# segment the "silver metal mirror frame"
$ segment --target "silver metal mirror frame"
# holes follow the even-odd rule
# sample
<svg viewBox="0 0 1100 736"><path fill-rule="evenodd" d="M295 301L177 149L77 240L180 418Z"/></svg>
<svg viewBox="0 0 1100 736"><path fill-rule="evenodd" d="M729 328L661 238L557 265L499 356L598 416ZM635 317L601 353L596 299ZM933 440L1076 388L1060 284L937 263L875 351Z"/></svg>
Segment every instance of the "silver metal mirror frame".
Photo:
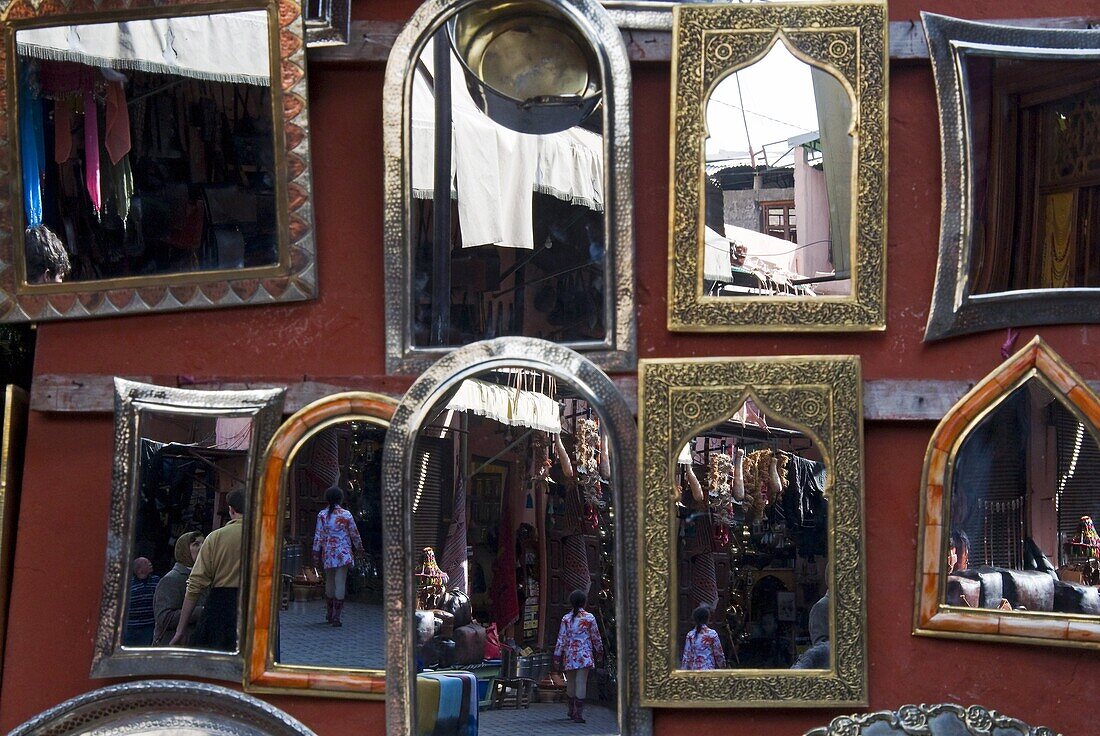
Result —
<svg viewBox="0 0 1100 736"><path fill-rule="evenodd" d="M1058 60L1094 60L1100 64L1100 30L1037 29L967 21L922 11L939 106L942 156L941 161L942 189L940 241L936 278L924 340L929 341L986 330L1022 325L1100 322L1100 288L1032 289L976 295L969 291L969 271L975 227L973 204L977 196L971 170L975 145L968 130L967 100L969 96L960 63L969 55Z"/></svg>
<svg viewBox="0 0 1100 736"><path fill-rule="evenodd" d="M566 347L584 351L585 356L606 370L633 370L636 364L632 139L631 126L631 75L628 55L616 22L596 0L539 0L568 16L591 42L601 64L604 100L605 228L605 313L606 335L603 341L563 343ZM427 40L450 16L478 0L427 0L414 14L394 43L387 64L383 96L384 196L384 235L386 367L388 373L419 373L455 347L419 348L413 345L411 325L413 283L410 214L408 202L411 174L410 108L404 102L411 99L412 69Z"/></svg>
<svg viewBox="0 0 1100 736"><path fill-rule="evenodd" d="M916 736L929 736L936 733L934 725L935 720L944 716L955 716L971 736L988 736L995 733L1001 736L1058 736L1057 732L1045 727L1032 727L1021 721L977 705L966 707L945 703L933 705L903 705L895 711L881 711L840 716L833 719L828 726L811 730L804 736L858 736L878 724L884 724L895 733Z"/></svg>
<svg viewBox="0 0 1100 736"><path fill-rule="evenodd" d="M88 692L54 706L27 721L10 732L9 736L76 736L110 727L110 734L148 734L152 729L201 728L219 736L317 736L313 731L286 713L261 700L221 686L198 682L167 680L146 680L113 685Z"/></svg>
<svg viewBox="0 0 1100 736"><path fill-rule="evenodd" d="M640 707L638 641L638 519L636 463L636 430L632 413L614 384L594 363L569 348L534 338L507 337L470 344L441 358L414 383L402 399L392 419L383 454L383 528L386 656L387 664L386 731L389 736L405 736L415 732L415 668L411 626L414 595L410 560L415 560L412 536L405 531L412 528L412 508L403 489L410 487L413 451L419 428L427 420L430 409L451 389L471 375L498 368L519 367L545 372L574 387L596 411L612 442L612 490L616 513L615 583L618 653L618 717L622 736L652 736L651 712Z"/></svg>
<svg viewBox="0 0 1100 736"><path fill-rule="evenodd" d="M174 674L240 682L243 671L243 646L234 653L183 647L122 647L122 639L129 588L129 565L133 555L135 518L137 512L138 418L140 412L150 410L166 413L253 416L253 428L247 477L249 493L247 517L259 508L253 480L265 449L281 421L285 389L226 391L200 391L153 385L115 378L115 439L110 510L99 621L91 670L91 677L140 676ZM246 597L249 577L248 528L246 523L243 540L240 597L238 605L238 641L243 644L242 632L248 609Z"/></svg>

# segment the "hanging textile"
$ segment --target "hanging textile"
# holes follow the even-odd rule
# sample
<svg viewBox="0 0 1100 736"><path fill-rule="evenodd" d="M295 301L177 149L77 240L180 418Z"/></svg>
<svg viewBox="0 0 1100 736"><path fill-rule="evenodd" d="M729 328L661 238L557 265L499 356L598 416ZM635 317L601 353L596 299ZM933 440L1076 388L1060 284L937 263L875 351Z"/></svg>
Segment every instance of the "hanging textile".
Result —
<svg viewBox="0 0 1100 736"><path fill-rule="evenodd" d="M716 568L713 553L708 552L699 554L693 557L691 563L691 584L689 596L689 605L692 610L701 605L709 606L712 611L717 608L719 597Z"/></svg>
<svg viewBox="0 0 1100 736"><path fill-rule="evenodd" d="M474 379L468 379L463 381L455 395L447 404L447 409L455 411L469 411L477 415L511 426L523 426L556 434L561 433L560 410L558 403L544 393L503 386Z"/></svg>
<svg viewBox="0 0 1100 736"><path fill-rule="evenodd" d="M455 489L453 504L453 518L447 533L440 562L443 570L449 577L450 589L468 594L467 522L465 480L464 475L459 468L456 474L458 479Z"/></svg>
<svg viewBox="0 0 1100 736"><path fill-rule="evenodd" d="M134 192L134 180L129 156L126 155L115 165L110 168L110 187L111 197L114 203L115 210L125 227L127 221Z"/></svg>
<svg viewBox="0 0 1100 736"><path fill-rule="evenodd" d="M325 489L338 484L340 476L339 451L336 429L328 428L318 433L313 442L313 446L307 473L317 486L317 492L311 495L318 496L323 496Z"/></svg>
<svg viewBox="0 0 1100 736"><path fill-rule="evenodd" d="M513 480L518 474L510 473L502 502L501 515L498 532L498 552L493 564L492 579L489 591L492 620L502 632L520 619L520 610L516 585L516 567L515 532L513 526L513 499L519 492L518 483Z"/></svg>
<svg viewBox="0 0 1100 736"><path fill-rule="evenodd" d="M106 102L106 113L105 146L112 164L117 164L131 149L131 139L129 113L123 85L118 82L111 82L107 85Z"/></svg>
<svg viewBox="0 0 1100 736"><path fill-rule="evenodd" d="M34 88L37 84L35 68L32 64L25 64L20 75L19 92L19 111L20 151L26 227L30 228L42 224L42 181L45 163L44 134L42 104Z"/></svg>
<svg viewBox="0 0 1100 736"><path fill-rule="evenodd" d="M72 107L70 99L57 99L54 105L54 159L56 163L61 164L65 163L71 155L72 149Z"/></svg>
<svg viewBox="0 0 1100 736"><path fill-rule="evenodd" d="M85 115L84 126L85 162L85 185L96 215L100 216L102 212L100 177L100 159L97 109L94 94L90 90L84 92L84 111Z"/></svg>
<svg viewBox="0 0 1100 736"><path fill-rule="evenodd" d="M591 584L591 576L588 561L588 553L585 537L581 535L572 535L564 538L562 543L563 553L562 579L567 591L580 590L587 594Z"/></svg>
<svg viewBox="0 0 1100 736"><path fill-rule="evenodd" d="M831 260L838 278L850 277L852 265L852 197L848 195L852 190L853 163L855 142L851 132L855 115L852 109L851 95L840 81L827 71L812 67L811 74L817 110L824 163L824 172L828 191L834 193L828 200L831 240Z"/></svg>

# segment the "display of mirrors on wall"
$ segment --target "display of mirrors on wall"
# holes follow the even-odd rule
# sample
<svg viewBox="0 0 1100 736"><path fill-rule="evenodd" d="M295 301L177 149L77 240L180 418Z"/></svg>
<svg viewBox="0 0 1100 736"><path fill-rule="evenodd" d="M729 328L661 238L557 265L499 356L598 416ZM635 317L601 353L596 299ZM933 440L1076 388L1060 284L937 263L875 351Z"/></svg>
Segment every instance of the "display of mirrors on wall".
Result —
<svg viewBox="0 0 1100 736"><path fill-rule="evenodd" d="M302 409L284 423L272 440L257 487L261 502L253 523L251 609L247 631L245 688L249 691L383 698L385 691L382 568L382 447L396 402L384 396L367 393L344 393L326 397Z"/></svg>
<svg viewBox="0 0 1100 736"><path fill-rule="evenodd" d="M859 705L867 702L860 369L858 356L640 360L641 484L644 522L642 560L642 703L662 707L819 707L829 704Z"/></svg>
<svg viewBox="0 0 1100 736"><path fill-rule="evenodd" d="M649 716L638 707L636 634L634 425L628 406L606 375L574 351L545 341L514 337L474 343L441 359L413 384L394 414L383 459L383 505L387 650L387 732L395 736L426 731L457 718L482 735L552 727L572 718L572 729L583 734L650 734Z"/></svg>
<svg viewBox="0 0 1100 736"><path fill-rule="evenodd" d="M482 0L432 0L419 8L394 44L387 67L384 106L387 369L392 372L419 372L445 352L477 340L512 335L545 339L577 349L605 368L632 369L635 352L629 62L620 32L605 10L594 0L528 0L503 4Z"/></svg>
<svg viewBox="0 0 1100 736"><path fill-rule="evenodd" d="M1044 727L1033 727L1017 719L977 705L965 707L956 704L942 703L934 705L905 705L894 711L882 711L841 716L834 718L829 726L811 730L804 736L916 736L986 736L993 733L1002 736L1059 736L1054 730Z"/></svg>
<svg viewBox="0 0 1100 736"><path fill-rule="evenodd" d="M300 4L289 0L192 4L126 0L112 9L73 14L61 6L18 1L5 7L3 24L5 51L0 63L11 102L0 121L0 155L12 177L0 191L0 205L13 216L0 233L0 321L30 321L303 300L316 295L303 30Z"/></svg>
<svg viewBox="0 0 1100 736"><path fill-rule="evenodd" d="M115 444L110 513L99 622L91 673L94 678L133 675L177 674L240 681L242 670L240 639L246 603L239 591L249 577L247 519L254 507L253 478L262 453L279 424L285 390L199 391L144 384L115 378Z"/></svg>
<svg viewBox="0 0 1100 736"><path fill-rule="evenodd" d="M17 386L9 384L3 388L3 403L0 428L0 633L6 630L8 602L13 566L14 543L16 528L16 514L21 486L28 406L26 391ZM3 654L3 644L0 640L0 658Z"/></svg>
<svg viewBox="0 0 1100 736"><path fill-rule="evenodd" d="M1089 323L1100 319L1100 199L1100 30L1032 29L966 21L922 12L939 100L943 165L943 201L936 283L925 335L926 340L1020 324Z"/></svg>
<svg viewBox="0 0 1100 736"><path fill-rule="evenodd" d="M677 5L673 8L672 173L668 327L676 331L879 330L885 327L886 120L887 60L885 3L838 3Z"/></svg>
<svg viewBox="0 0 1100 736"><path fill-rule="evenodd" d="M915 634L1097 648L1100 644L1100 541L1093 521L1100 518L1100 397L1038 337L985 378L950 410L932 436L924 466L921 527L914 622Z"/></svg>

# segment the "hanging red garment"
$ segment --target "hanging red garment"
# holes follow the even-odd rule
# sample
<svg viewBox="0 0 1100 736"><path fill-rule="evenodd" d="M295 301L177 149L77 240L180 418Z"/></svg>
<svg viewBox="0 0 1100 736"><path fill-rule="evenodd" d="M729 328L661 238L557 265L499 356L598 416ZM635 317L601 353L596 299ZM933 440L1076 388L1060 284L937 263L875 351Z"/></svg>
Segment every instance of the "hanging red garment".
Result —
<svg viewBox="0 0 1100 736"><path fill-rule="evenodd" d="M519 474L509 473L502 505L498 537L498 553L493 565L492 580L489 591L492 604L491 611L493 621L501 633L520 619L520 611L516 581L516 564L515 541L512 518L513 500L518 491L514 480Z"/></svg>
<svg viewBox="0 0 1100 736"><path fill-rule="evenodd" d="M54 104L54 161L59 164L65 163L71 155L72 149L72 108L69 99L57 99Z"/></svg>
<svg viewBox="0 0 1100 736"><path fill-rule="evenodd" d="M106 111L105 146L112 164L117 164L131 149L131 142L129 114L123 85L118 82L111 82L107 84L106 103Z"/></svg>

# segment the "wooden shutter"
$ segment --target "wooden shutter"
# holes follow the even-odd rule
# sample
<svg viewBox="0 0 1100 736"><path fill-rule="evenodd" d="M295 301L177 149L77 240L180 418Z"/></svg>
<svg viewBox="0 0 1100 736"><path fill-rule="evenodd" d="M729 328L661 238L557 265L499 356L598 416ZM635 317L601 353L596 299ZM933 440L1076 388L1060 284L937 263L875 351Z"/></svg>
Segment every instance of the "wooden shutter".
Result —
<svg viewBox="0 0 1100 736"><path fill-rule="evenodd" d="M409 490L410 502L413 506L413 528L414 548L417 559L412 562L418 565L420 551L425 547L432 547L438 556L441 552L446 519L450 516L449 504L453 499L452 477L453 453L450 439L422 437L417 440L412 471L412 486Z"/></svg>

